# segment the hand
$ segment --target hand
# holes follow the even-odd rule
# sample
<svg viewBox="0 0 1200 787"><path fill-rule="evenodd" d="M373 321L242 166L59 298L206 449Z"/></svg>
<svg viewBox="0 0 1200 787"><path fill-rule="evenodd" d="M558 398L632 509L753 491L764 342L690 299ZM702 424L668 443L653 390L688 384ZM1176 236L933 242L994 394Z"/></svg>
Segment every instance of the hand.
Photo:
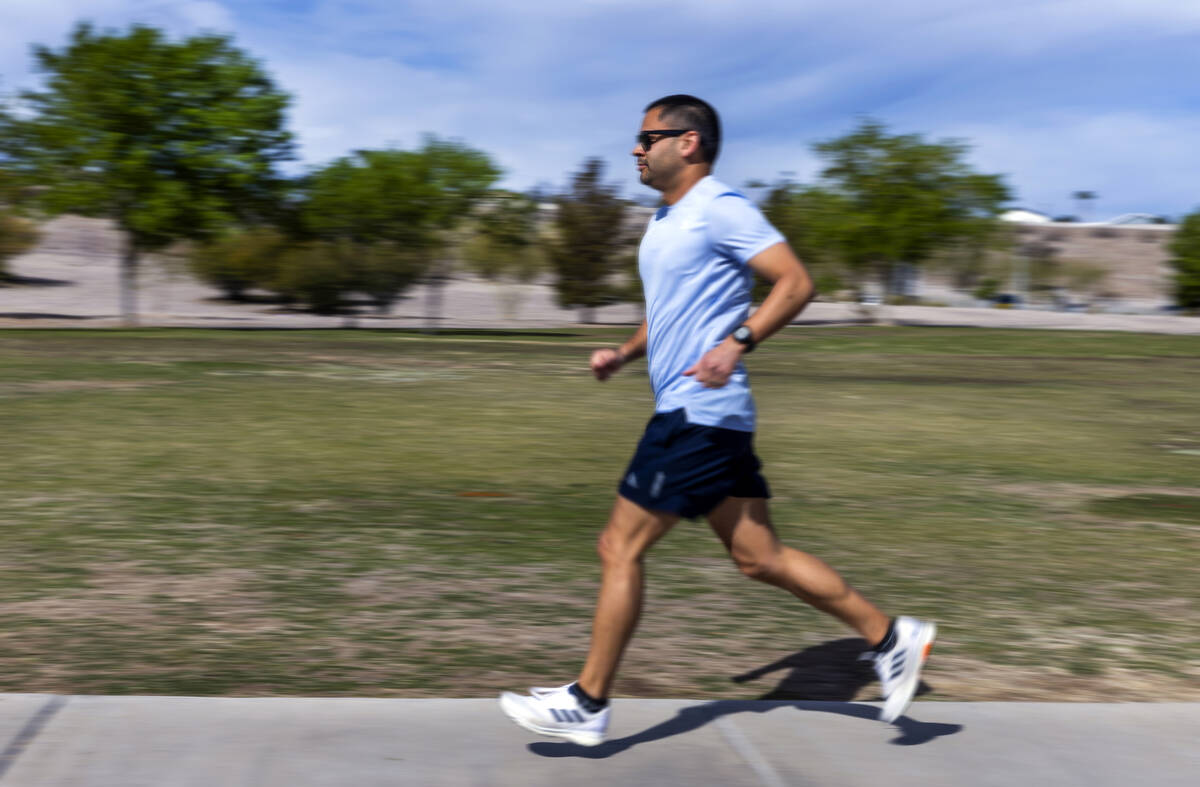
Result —
<svg viewBox="0 0 1200 787"><path fill-rule="evenodd" d="M598 381L605 381L623 366L625 359L619 351L611 348L605 348L594 351L591 356L590 367Z"/></svg>
<svg viewBox="0 0 1200 787"><path fill-rule="evenodd" d="M727 339L720 344L708 351L694 364L683 372L683 376L692 376L706 388L718 388L724 386L734 371L743 353L743 345L731 339Z"/></svg>

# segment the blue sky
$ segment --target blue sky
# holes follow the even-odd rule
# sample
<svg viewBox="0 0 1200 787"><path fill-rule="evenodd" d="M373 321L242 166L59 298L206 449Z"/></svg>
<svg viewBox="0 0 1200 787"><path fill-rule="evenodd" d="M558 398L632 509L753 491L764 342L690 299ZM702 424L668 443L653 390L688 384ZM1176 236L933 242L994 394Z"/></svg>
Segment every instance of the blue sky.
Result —
<svg viewBox="0 0 1200 787"><path fill-rule="evenodd" d="M1005 3L949 0L759 0L755 3L682 0L584 0L554 4L531 0L4 0L0 8L0 90L35 85L27 45L36 42L60 48L76 19L116 28L142 21L181 35L207 30L231 33L294 97L290 120L303 165L319 164L358 148L416 145L424 132L458 138L490 154L506 171L505 185L521 189L542 183L560 186L587 155L600 155L609 162L609 177L630 196L642 194L628 154L644 103L667 93L688 92L708 99L722 114L727 138L717 175L737 186L749 179L775 180L783 172L809 182L820 168L810 144L849 131L861 115L880 119L896 131L963 139L971 145L970 162L981 171L1003 174L1017 196L1013 203L1055 214L1076 213L1072 191L1096 191L1091 219L1142 211L1177 216L1200 206L1200 0L1009 0Z"/></svg>

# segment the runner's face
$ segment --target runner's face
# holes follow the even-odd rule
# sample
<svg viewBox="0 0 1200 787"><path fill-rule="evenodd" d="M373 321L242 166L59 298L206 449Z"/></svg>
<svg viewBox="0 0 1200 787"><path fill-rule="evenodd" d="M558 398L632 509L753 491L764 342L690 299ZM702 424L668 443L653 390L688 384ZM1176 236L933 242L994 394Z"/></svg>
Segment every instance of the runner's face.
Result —
<svg viewBox="0 0 1200 787"><path fill-rule="evenodd" d="M658 137L651 140L650 150L646 150L640 142L636 143L631 153L635 158L640 180L644 184L661 191L670 183L674 175L686 164L678 150L685 137ZM639 131L643 131L672 128L662 117L658 108L646 113Z"/></svg>

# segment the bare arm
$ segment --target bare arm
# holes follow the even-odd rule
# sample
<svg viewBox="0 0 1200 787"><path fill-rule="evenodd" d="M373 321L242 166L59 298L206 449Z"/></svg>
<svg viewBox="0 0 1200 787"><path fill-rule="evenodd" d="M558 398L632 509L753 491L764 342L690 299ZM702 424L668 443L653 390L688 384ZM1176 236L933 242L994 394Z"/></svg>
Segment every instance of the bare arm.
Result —
<svg viewBox="0 0 1200 787"><path fill-rule="evenodd" d="M791 322L808 304L816 294L815 287L805 267L786 243L778 243L766 249L748 261L748 265L758 274L774 284L771 291L757 310L745 323L751 329L756 343L761 342Z"/></svg>
<svg viewBox="0 0 1200 787"><path fill-rule="evenodd" d="M619 349L605 348L597 350L592 353L590 364L592 372L598 380L603 381L620 369L624 364L645 355L647 340L647 326L644 319L636 332Z"/></svg>
<svg viewBox="0 0 1200 787"><path fill-rule="evenodd" d="M748 265L757 273L773 283L771 291L757 310L744 324L750 328L755 344L759 343L785 326L811 301L815 294L815 287L806 269L786 243L778 243L764 250L748 261ZM725 385L745 350L745 346L728 336L724 341L709 351L683 374L693 376L706 387L716 388Z"/></svg>

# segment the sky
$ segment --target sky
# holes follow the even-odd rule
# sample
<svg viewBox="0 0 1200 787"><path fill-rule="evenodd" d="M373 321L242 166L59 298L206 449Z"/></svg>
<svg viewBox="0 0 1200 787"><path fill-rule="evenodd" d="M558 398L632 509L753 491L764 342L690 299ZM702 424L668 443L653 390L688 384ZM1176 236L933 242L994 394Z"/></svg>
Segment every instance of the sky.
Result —
<svg viewBox="0 0 1200 787"><path fill-rule="evenodd" d="M204 32L228 33L293 97L288 123L298 142L294 171L317 166L357 149L417 146L425 133L454 138L488 153L504 170L504 187L561 189L587 156L600 156L608 162L607 177L629 197L654 196L637 181L630 150L646 103L665 94L692 93L712 103L721 114L726 138L715 175L731 185L784 178L813 183L822 167L811 145L849 132L862 117L880 120L895 132L961 140L969 145L968 162L980 172L1001 174L1015 195L1011 205L1098 221L1132 211L1177 217L1200 207L1200 0L789 0L638 0L207 0L0 0L0 93L37 86L29 45L62 48L75 22L87 19L103 30L148 23L178 37ZM1083 211L1071 194L1090 190L1099 196Z"/></svg>

